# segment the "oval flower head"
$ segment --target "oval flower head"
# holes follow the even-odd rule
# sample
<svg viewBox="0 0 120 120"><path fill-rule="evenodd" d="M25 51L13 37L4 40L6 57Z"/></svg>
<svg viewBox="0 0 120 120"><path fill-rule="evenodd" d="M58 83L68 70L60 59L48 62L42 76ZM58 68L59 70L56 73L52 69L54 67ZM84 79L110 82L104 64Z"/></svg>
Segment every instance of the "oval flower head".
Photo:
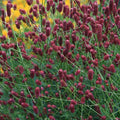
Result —
<svg viewBox="0 0 120 120"><path fill-rule="evenodd" d="M40 89L41 88L37 87L35 89L35 94L36 98L38 98L40 94Z"/></svg>
<svg viewBox="0 0 120 120"><path fill-rule="evenodd" d="M38 107L34 105L33 106L33 110L37 115L38 113Z"/></svg>
<svg viewBox="0 0 120 120"><path fill-rule="evenodd" d="M94 79L93 78L94 71L91 69L89 69L88 72L88 79L90 80Z"/></svg>

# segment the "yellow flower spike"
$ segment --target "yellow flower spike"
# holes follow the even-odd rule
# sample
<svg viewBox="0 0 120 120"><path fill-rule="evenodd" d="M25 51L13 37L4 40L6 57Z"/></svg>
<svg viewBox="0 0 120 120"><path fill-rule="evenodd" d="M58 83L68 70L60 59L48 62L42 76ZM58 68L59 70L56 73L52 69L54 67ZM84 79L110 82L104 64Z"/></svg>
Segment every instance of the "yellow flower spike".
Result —
<svg viewBox="0 0 120 120"><path fill-rule="evenodd" d="M17 32L19 32L18 28L17 30L15 23L14 25L12 25L13 30Z"/></svg>
<svg viewBox="0 0 120 120"><path fill-rule="evenodd" d="M3 29L2 32L2 36L3 34L6 38L8 36L7 31L8 30Z"/></svg>
<svg viewBox="0 0 120 120"><path fill-rule="evenodd" d="M97 4L100 4L100 0L97 0Z"/></svg>
<svg viewBox="0 0 120 120"><path fill-rule="evenodd" d="M45 6L45 1L47 0L39 0L40 4L43 4L41 5Z"/></svg>
<svg viewBox="0 0 120 120"><path fill-rule="evenodd" d="M74 29L76 25L76 24L74 21L73 23Z"/></svg>
<svg viewBox="0 0 120 120"><path fill-rule="evenodd" d="M83 5L88 3L88 0L80 0L80 5Z"/></svg>
<svg viewBox="0 0 120 120"><path fill-rule="evenodd" d="M5 5L6 5L8 1L7 0L3 0L2 4Z"/></svg>
<svg viewBox="0 0 120 120"><path fill-rule="evenodd" d="M37 22L38 22L39 18L33 17L34 21Z"/></svg>
<svg viewBox="0 0 120 120"><path fill-rule="evenodd" d="M11 10L11 14L12 12L11 17L12 21L15 22L16 18L19 17L20 14L18 10L15 10L15 12L12 8Z"/></svg>
<svg viewBox="0 0 120 120"><path fill-rule="evenodd" d="M10 21L10 19L7 15L5 18L6 23L9 23Z"/></svg>
<svg viewBox="0 0 120 120"><path fill-rule="evenodd" d="M3 75L4 72L2 68L3 67L0 67L0 71Z"/></svg>
<svg viewBox="0 0 120 120"><path fill-rule="evenodd" d="M47 19L49 20L52 25L53 23L53 19L49 18Z"/></svg>
<svg viewBox="0 0 120 120"><path fill-rule="evenodd" d="M3 25L1 18L0 19L0 26L1 30L4 28L2 27Z"/></svg>
<svg viewBox="0 0 120 120"><path fill-rule="evenodd" d="M65 5L68 5L70 9L71 6L70 1L70 0L65 0Z"/></svg>

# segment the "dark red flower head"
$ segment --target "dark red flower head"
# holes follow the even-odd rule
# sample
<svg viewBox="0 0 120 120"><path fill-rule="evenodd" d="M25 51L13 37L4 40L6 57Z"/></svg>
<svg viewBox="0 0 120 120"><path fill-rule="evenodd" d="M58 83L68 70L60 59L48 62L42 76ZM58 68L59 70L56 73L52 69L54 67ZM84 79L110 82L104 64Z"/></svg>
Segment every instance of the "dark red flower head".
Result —
<svg viewBox="0 0 120 120"><path fill-rule="evenodd" d="M91 69L89 69L88 72L88 79L91 80L93 79L94 71Z"/></svg>

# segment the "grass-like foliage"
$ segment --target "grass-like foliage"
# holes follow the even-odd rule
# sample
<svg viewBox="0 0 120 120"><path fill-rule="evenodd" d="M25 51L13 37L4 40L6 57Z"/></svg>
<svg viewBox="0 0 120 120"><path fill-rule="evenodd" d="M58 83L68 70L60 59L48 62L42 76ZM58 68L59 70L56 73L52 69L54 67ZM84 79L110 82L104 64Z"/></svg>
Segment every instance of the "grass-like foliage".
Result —
<svg viewBox="0 0 120 120"><path fill-rule="evenodd" d="M12 2L9 0L3 2L4 6L1 10L0 31L0 120L120 120L120 9L118 4L119 0L113 0L107 1L103 0L97 1L90 1L85 5L81 4L79 0L69 0L69 4L65 0L25 0L21 3L22 0L13 0Z"/></svg>

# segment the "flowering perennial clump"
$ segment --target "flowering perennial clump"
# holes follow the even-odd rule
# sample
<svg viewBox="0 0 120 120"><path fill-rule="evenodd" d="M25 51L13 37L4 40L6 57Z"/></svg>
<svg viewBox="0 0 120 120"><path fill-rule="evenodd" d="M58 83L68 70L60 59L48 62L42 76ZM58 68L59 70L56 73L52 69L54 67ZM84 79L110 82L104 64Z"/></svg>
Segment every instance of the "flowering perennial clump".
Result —
<svg viewBox="0 0 120 120"><path fill-rule="evenodd" d="M20 0L15 1L5 0L3 3L6 8L1 9L0 28L0 102L0 120L42 120L46 119L51 120L115 120L120 120L120 68L120 15L119 0L113 0L87 1L86 5L79 0L24 0L22 4Z"/></svg>

